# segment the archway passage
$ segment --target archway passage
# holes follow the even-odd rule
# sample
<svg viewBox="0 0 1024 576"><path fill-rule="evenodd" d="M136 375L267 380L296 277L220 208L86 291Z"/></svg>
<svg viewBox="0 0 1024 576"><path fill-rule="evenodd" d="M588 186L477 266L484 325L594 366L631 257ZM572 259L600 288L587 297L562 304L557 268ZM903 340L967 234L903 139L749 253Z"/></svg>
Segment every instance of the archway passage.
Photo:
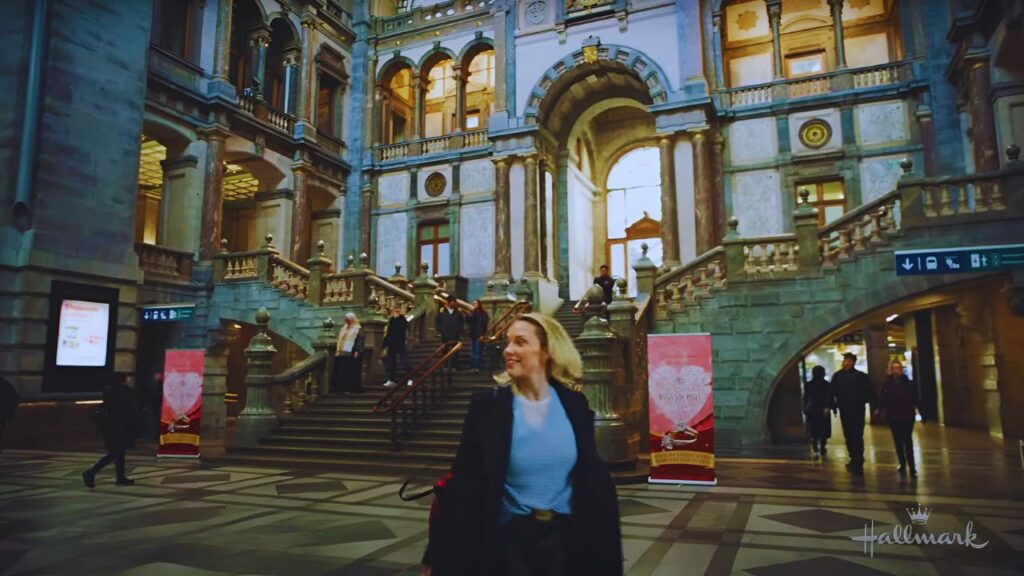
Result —
<svg viewBox="0 0 1024 576"><path fill-rule="evenodd" d="M633 267L643 253L642 246L647 245L648 249L647 256L656 264L662 263L661 221L663 216L661 202L660 161L657 147L645 146L630 151L622 155L609 171L606 187L607 236L605 258L613 276L628 278L629 295L636 295L636 276Z"/></svg>

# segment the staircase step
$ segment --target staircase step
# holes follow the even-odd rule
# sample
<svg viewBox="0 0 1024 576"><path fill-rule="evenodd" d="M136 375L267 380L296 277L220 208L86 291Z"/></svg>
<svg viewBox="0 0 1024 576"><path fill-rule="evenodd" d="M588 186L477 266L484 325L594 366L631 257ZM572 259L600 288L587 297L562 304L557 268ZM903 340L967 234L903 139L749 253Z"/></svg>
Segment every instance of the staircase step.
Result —
<svg viewBox="0 0 1024 576"><path fill-rule="evenodd" d="M452 462L422 461L411 459L403 461L379 460L368 460L356 457L348 457L326 454L295 452L284 450L276 452L270 457L261 448L257 448L251 451L244 449L233 449L217 459L218 463L226 464L259 466L278 465L282 467L332 471L373 475L384 475L402 478L414 476L423 479L424 484L429 484L449 470Z"/></svg>
<svg viewBox="0 0 1024 576"><path fill-rule="evenodd" d="M390 429L386 427L374 427L336 426L326 425L322 423L300 423L294 424L290 423L277 430L276 434L324 436L329 436L346 438L380 434ZM416 437L447 438L453 439L457 442L461 435L461 428L429 426L429 421L424 421L424 426L416 431Z"/></svg>
<svg viewBox="0 0 1024 576"><path fill-rule="evenodd" d="M373 448L390 450L392 445L389 434L386 432L373 436L346 437L342 438L302 434L283 433L279 432L273 436L259 441L262 446L298 445L310 447L326 447L342 449L353 448ZM435 451L453 456L458 448L458 439L420 438L418 434L414 433L413 438L401 441L402 452L415 451Z"/></svg>
<svg viewBox="0 0 1024 576"><path fill-rule="evenodd" d="M382 450L377 447L339 447L296 445L276 445L270 444L253 447L236 447L231 449L232 452L242 453L279 455L288 454L352 459L365 464L367 460L401 462L414 465L418 463L452 463L454 452L443 451L413 450Z"/></svg>

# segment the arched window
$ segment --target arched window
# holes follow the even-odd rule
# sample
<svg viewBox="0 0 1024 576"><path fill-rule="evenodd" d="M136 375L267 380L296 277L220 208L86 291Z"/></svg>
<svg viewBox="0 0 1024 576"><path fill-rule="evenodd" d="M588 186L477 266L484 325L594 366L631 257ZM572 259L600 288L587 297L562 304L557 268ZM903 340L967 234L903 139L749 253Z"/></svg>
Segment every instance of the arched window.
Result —
<svg viewBox="0 0 1024 576"><path fill-rule="evenodd" d="M299 58L299 47L291 27L281 18L276 18L271 25L271 37L266 59L264 94L266 100L270 107L277 110L290 113L293 109L294 95L294 86L296 85L297 65Z"/></svg>
<svg viewBox="0 0 1024 576"><path fill-rule="evenodd" d="M492 111L494 99L495 77L495 58L493 50L486 50L478 54L470 61L465 92L465 121L464 125L466 130L487 129L487 121Z"/></svg>
<svg viewBox="0 0 1024 576"><path fill-rule="evenodd" d="M382 139L384 144L392 144L402 142L411 138L412 131L413 103L412 74L409 66L404 66L394 71L390 76L386 76L383 82L384 90L381 113L382 131Z"/></svg>
<svg viewBox="0 0 1024 576"><path fill-rule="evenodd" d="M437 63L429 69L427 86L425 91L424 120L424 137L434 137L446 135L458 129L456 114L456 81L451 59L446 59Z"/></svg>
<svg viewBox="0 0 1024 576"><path fill-rule="evenodd" d="M648 258L660 265L662 258L662 247L660 237L660 224L662 217L659 149L655 147L645 147L633 150L623 155L612 168L607 179L607 261L614 276L627 278L631 295L635 293L635 272L632 268L641 253L641 244L646 243L649 247Z"/></svg>

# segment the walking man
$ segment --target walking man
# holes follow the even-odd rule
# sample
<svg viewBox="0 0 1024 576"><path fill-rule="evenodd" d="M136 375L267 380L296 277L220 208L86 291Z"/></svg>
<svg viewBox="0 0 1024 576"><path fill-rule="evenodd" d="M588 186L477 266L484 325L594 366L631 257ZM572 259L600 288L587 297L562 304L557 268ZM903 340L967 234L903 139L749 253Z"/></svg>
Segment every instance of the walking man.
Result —
<svg viewBox="0 0 1024 576"><path fill-rule="evenodd" d="M110 383L102 393L103 403L99 410L98 425L103 436L106 452L93 466L82 474L83 483L89 488L95 488L95 475L111 462L115 463L117 486L133 485L135 481L127 477L125 471L125 454L127 449L135 446L137 426L137 403L133 389L127 385L125 374L115 374Z"/></svg>
<svg viewBox="0 0 1024 576"><path fill-rule="evenodd" d="M385 389L396 386L398 381L398 366L400 360L403 372L407 374L410 370L407 354L406 340L408 321L400 308L393 308L390 315L382 345L387 349L387 358L388 380L384 385ZM411 379L406 385L412 385Z"/></svg>
<svg viewBox="0 0 1024 576"><path fill-rule="evenodd" d="M465 324L465 319L463 313L457 309L457 298L453 295L449 295L446 300L445 305L439 312L435 321L435 327L438 334L443 343L452 343L460 341ZM451 359L448 365L449 370L455 371L457 367L458 352Z"/></svg>
<svg viewBox="0 0 1024 576"><path fill-rule="evenodd" d="M832 405L839 408L841 423L850 461L846 468L855 475L863 475L863 456L864 448L863 435L865 423L865 404L875 407L876 399L874 388L867 374L855 368L857 356L847 352L843 356L842 368L832 376L831 382L833 393Z"/></svg>

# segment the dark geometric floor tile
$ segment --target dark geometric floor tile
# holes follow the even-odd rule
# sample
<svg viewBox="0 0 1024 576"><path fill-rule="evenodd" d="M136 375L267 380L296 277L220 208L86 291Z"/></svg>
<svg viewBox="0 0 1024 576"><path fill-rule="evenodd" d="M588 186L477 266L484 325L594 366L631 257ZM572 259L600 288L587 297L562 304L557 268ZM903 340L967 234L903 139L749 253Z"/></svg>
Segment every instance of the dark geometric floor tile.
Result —
<svg viewBox="0 0 1024 576"><path fill-rule="evenodd" d="M163 485L187 484L194 483L219 482L229 482L232 476L228 473L206 472L208 473L190 473L168 476L163 478L160 483Z"/></svg>
<svg viewBox="0 0 1024 576"><path fill-rule="evenodd" d="M1006 533L1019 536L1024 536L1024 527L1022 527L1022 528L1004 532Z"/></svg>
<svg viewBox="0 0 1024 576"><path fill-rule="evenodd" d="M326 573L331 576L393 576L401 572L404 568L361 564L354 564Z"/></svg>
<svg viewBox="0 0 1024 576"><path fill-rule="evenodd" d="M619 499L619 506L620 516L625 517L669 512L667 510L659 507L653 506L637 500L631 499Z"/></svg>
<svg viewBox="0 0 1024 576"><path fill-rule="evenodd" d="M226 507L222 505L210 505L208 506L201 506L174 508L165 508L157 510L151 510L139 513L129 513L115 517L104 519L103 524L111 528L128 529L139 529L148 527L210 520L221 514Z"/></svg>
<svg viewBox="0 0 1024 576"><path fill-rule="evenodd" d="M6 573L11 568L30 550L26 548L24 549L6 549L0 550L0 574Z"/></svg>
<svg viewBox="0 0 1024 576"><path fill-rule="evenodd" d="M789 576L803 574L826 574L830 576L891 576L890 573L881 571L839 558L830 556L823 556L814 558L777 564L745 570L747 572L756 576Z"/></svg>
<svg viewBox="0 0 1024 576"><path fill-rule="evenodd" d="M281 484L277 484L275 488L278 495L285 495L307 493L348 491L347 487L343 482L336 480L322 480L318 481L312 481Z"/></svg>
<svg viewBox="0 0 1024 576"><path fill-rule="evenodd" d="M863 518L820 508L767 515L761 517L804 529L811 530L821 533L828 533L846 531L861 528L871 520ZM876 522L876 526L884 525L884 523Z"/></svg>
<svg viewBox="0 0 1024 576"><path fill-rule="evenodd" d="M353 524L338 526L330 530L330 533L338 543L353 543L396 538L394 532L388 528L386 524L379 520L370 520Z"/></svg>

